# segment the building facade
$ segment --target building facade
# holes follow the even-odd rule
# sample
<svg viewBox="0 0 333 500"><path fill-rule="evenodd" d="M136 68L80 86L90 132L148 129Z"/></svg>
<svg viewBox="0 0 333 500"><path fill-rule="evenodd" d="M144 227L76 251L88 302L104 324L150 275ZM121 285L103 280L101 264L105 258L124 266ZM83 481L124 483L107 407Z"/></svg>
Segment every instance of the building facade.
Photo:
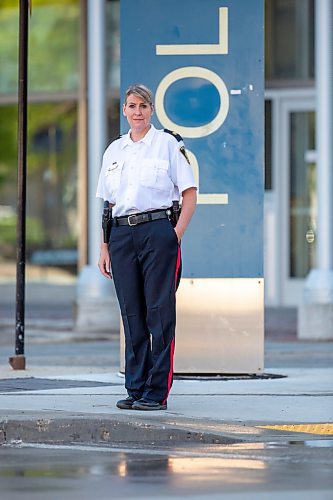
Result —
<svg viewBox="0 0 333 500"><path fill-rule="evenodd" d="M85 0L34 0L29 32L29 95L27 225L27 279L74 281L80 269L87 261L87 180L87 6ZM265 103L265 293L267 305L295 305L299 303L305 278L314 265L316 253L316 172L315 109L316 104L314 35L315 27L315 11L314 0L265 0L265 76L266 82ZM18 8L17 0L3 0L0 5L0 262L2 281L15 279L16 211ZM107 143L119 135L120 39L119 0L105 0L105 48L107 115Z"/></svg>

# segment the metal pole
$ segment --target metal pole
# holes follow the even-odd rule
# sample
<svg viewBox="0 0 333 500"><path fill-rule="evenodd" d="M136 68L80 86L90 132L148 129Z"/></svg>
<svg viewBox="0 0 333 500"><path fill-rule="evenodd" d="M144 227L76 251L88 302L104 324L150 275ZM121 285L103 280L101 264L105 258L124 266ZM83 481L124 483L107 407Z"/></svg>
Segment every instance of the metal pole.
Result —
<svg viewBox="0 0 333 500"><path fill-rule="evenodd" d="M87 95L87 0L80 0L80 80L79 89L78 112L78 145L77 149L78 157L78 217L80 230L78 243L79 257L79 271L87 264L88 258L88 208L87 203L88 181L88 174L87 121L87 106L88 102Z"/></svg>
<svg viewBox="0 0 333 500"><path fill-rule="evenodd" d="M333 93L332 89L333 81L333 4L332 0L317 0L316 7L316 79L317 113L316 129L317 165L318 232L317 237L317 268L324 270L333 270L333 149L332 145L333 129Z"/></svg>
<svg viewBox="0 0 333 500"><path fill-rule="evenodd" d="M20 0L19 15L19 76L18 97L18 160L17 223L17 264L16 287L16 318L15 341L15 356L9 358L9 362L14 370L25 370L24 342L25 312L25 253L26 231L26 165L27 143L27 77L28 35L28 20L29 0Z"/></svg>
<svg viewBox="0 0 333 500"><path fill-rule="evenodd" d="M96 268L99 257L101 232L101 222L102 205L100 200L96 200L96 188L98 180L102 158L106 145L106 103L105 62L105 0L88 0L88 121L88 210L88 236L89 240L88 249L88 264Z"/></svg>
<svg viewBox="0 0 333 500"><path fill-rule="evenodd" d="M303 294L303 299L298 311L298 337L302 339L322 340L333 339L333 150L332 145L333 123L333 43L332 35L333 17L333 0L316 0L315 6L316 30L316 94L317 98L316 117L317 178L317 199L318 207L317 230L317 257L316 267L312 269L306 279Z"/></svg>

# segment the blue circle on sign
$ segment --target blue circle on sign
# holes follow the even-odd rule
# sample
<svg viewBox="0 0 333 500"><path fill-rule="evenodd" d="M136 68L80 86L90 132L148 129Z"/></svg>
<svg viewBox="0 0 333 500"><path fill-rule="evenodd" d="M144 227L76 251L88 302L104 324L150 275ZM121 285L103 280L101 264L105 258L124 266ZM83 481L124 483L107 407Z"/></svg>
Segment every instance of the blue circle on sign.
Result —
<svg viewBox="0 0 333 500"><path fill-rule="evenodd" d="M171 85L165 93L164 102L165 111L170 119L181 126L188 127L197 127L205 125L211 122L216 116L219 111L221 105L219 92L213 84L202 78L188 77L177 81Z"/></svg>

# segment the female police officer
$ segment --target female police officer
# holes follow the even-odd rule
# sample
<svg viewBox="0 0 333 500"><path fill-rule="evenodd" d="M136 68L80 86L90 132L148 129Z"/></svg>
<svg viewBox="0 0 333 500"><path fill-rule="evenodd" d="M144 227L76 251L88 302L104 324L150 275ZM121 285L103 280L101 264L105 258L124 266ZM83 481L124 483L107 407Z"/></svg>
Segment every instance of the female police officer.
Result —
<svg viewBox="0 0 333 500"><path fill-rule="evenodd" d="M107 278L113 277L122 317L125 335L125 385L129 397L118 402L117 407L123 409L158 410L167 409L167 399L172 383L176 317L175 308L175 294L180 263L180 241L194 212L196 203L196 187L181 136L166 130L158 130L150 123L153 112L153 97L151 91L143 85L132 85L126 92L123 110L130 127L129 132L111 143L105 151L96 196L108 200L113 209L112 228L109 244L102 242L98 266L101 272ZM178 200L182 194L182 210L175 228L170 221L170 210L173 200Z"/></svg>

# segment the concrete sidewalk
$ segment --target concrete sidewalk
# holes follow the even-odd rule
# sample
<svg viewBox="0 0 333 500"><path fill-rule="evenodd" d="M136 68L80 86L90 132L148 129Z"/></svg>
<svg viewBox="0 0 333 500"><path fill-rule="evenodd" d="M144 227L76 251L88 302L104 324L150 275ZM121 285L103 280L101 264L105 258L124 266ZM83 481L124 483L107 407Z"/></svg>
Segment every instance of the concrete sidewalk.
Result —
<svg viewBox="0 0 333 500"><path fill-rule="evenodd" d="M276 377L259 379L229 377L176 379L171 392L168 409L161 412L119 411L114 405L125 393L123 377L118 373L119 337L106 332L104 336L81 336L74 331L69 307L63 307L63 301L53 302L50 297L30 302L27 309L27 341L30 351L27 368L25 372L13 371L8 364L8 353L13 354L12 303L2 295L0 302L0 332L1 338L0 377L0 442L8 444L15 442L70 443L75 442L90 444L103 443L110 446L140 442L151 443L234 443L244 441L257 442L283 440L327 439L333 434L333 342L319 343L299 342L296 337L295 310L267 310L266 327L266 375ZM35 357L38 351L41 357Z"/></svg>
<svg viewBox="0 0 333 500"><path fill-rule="evenodd" d="M21 373L11 379L16 384L7 383L11 391L1 389L0 434L2 442L23 441L64 443L69 442L114 442L170 440L190 441L200 439L205 442L225 442L229 440L259 441L300 438L295 426L300 425L299 431L308 433L307 439L321 434L328 437L333 431L333 409L332 390L333 368L307 370L303 369L283 369L284 378L261 380L175 380L169 402L168 410L161 412L121 411L115 407L116 401L124 394L123 379L116 373L109 374L87 373L66 375L62 369L62 375L50 376L46 369L43 376L38 372L38 378L27 379L28 388L22 391ZM261 428L261 426L282 425L288 425L287 431ZM37 382L42 389L33 390L33 382ZM29 370L30 377L34 375L34 370ZM91 427L96 430L91 434Z"/></svg>

